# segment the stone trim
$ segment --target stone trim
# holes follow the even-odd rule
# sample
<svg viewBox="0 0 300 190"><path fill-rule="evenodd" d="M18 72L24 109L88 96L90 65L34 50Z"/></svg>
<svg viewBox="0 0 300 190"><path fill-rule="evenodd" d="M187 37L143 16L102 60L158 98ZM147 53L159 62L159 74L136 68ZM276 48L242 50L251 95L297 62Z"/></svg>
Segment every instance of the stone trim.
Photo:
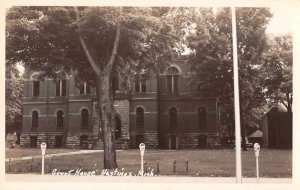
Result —
<svg viewBox="0 0 300 190"><path fill-rule="evenodd" d="M155 130L154 132L145 132L144 135L144 141L146 142L144 142L147 148L153 149L158 148L158 134Z"/></svg>

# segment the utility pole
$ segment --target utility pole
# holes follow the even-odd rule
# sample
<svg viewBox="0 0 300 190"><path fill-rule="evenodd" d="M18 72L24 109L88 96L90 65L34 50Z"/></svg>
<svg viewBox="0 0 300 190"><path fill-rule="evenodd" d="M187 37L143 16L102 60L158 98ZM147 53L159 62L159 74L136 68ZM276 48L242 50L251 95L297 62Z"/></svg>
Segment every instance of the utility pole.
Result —
<svg viewBox="0 0 300 190"><path fill-rule="evenodd" d="M234 100L235 120L235 138L236 158L236 183L242 183L242 174L241 155L241 136L240 115L240 108L239 87L239 83L238 66L238 62L237 43L237 39L236 22L236 18L235 7L231 7L232 13L232 32L233 52L233 71L234 77Z"/></svg>

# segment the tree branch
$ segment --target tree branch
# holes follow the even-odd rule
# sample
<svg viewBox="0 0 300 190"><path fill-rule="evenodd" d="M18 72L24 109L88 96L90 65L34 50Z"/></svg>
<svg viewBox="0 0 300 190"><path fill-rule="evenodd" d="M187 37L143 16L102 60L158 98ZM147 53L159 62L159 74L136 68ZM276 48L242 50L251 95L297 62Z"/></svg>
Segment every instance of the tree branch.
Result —
<svg viewBox="0 0 300 190"><path fill-rule="evenodd" d="M98 76L100 74L100 70L95 61L89 49L88 48L86 43L84 39L81 34L81 31L79 23L78 23L80 19L79 12L77 7L74 7L76 19L78 27L79 32L79 36L80 42L86 55L88 59L90 64Z"/></svg>
<svg viewBox="0 0 300 190"><path fill-rule="evenodd" d="M116 29L116 34L113 47L111 56L110 57L109 61L106 68L107 68L108 72L109 71L112 69L113 65L114 62L116 57L119 44L120 37L121 31L121 26L122 10L122 6L120 9L120 16L119 14L120 19L117 24Z"/></svg>
<svg viewBox="0 0 300 190"><path fill-rule="evenodd" d="M279 101L288 109L288 105L282 100Z"/></svg>

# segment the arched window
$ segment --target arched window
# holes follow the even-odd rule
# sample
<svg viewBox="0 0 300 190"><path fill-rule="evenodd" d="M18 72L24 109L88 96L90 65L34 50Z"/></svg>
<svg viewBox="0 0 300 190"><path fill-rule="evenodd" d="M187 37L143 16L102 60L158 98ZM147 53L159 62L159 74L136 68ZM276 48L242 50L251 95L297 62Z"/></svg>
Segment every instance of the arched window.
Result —
<svg viewBox="0 0 300 190"><path fill-rule="evenodd" d="M34 72L31 76L30 78L32 81L32 96L34 97L38 97L40 94L40 87L39 74L38 72Z"/></svg>
<svg viewBox="0 0 300 190"><path fill-rule="evenodd" d="M139 106L136 110L136 126L139 127L144 127L144 109L140 107Z"/></svg>
<svg viewBox="0 0 300 190"><path fill-rule="evenodd" d="M172 127L177 127L177 112L176 108L172 107L171 109L170 107L169 114L169 126Z"/></svg>
<svg viewBox="0 0 300 190"><path fill-rule="evenodd" d="M57 113L57 126L58 128L62 128L64 125L64 112L61 110L60 109Z"/></svg>
<svg viewBox="0 0 300 190"><path fill-rule="evenodd" d="M38 128L38 121L39 115L37 111L33 111L32 114L32 128Z"/></svg>
<svg viewBox="0 0 300 190"><path fill-rule="evenodd" d="M200 128L206 127L206 108L204 107L200 107L198 110L198 124Z"/></svg>
<svg viewBox="0 0 300 190"><path fill-rule="evenodd" d="M89 118L89 113L87 109L82 109L81 114L82 118L81 119L81 127L84 128L88 128Z"/></svg>
<svg viewBox="0 0 300 190"><path fill-rule="evenodd" d="M115 135L115 139L117 139L121 138L121 120L117 115L116 117L116 124Z"/></svg>
<svg viewBox="0 0 300 190"><path fill-rule="evenodd" d="M179 72L177 68L175 67L170 67L167 71L167 92L170 94L174 94L178 93L178 76Z"/></svg>

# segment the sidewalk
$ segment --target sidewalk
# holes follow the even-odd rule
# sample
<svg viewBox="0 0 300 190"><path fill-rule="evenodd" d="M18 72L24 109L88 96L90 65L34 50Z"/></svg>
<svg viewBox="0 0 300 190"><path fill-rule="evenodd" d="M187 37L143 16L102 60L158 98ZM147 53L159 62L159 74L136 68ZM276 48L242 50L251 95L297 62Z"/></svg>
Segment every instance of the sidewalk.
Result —
<svg viewBox="0 0 300 190"><path fill-rule="evenodd" d="M84 154L95 153L99 152L103 152L103 150L80 150L78 151L62 153L48 154L45 155L45 158L50 158L54 156L62 156L69 155ZM34 156L19 157L15 158L10 158L10 161L28 160L30 160L36 158L41 158L41 155L36 155ZM8 162L9 160L9 158L7 158L6 157L5 162ZM123 151L121 150L115 150L118 151Z"/></svg>
<svg viewBox="0 0 300 190"><path fill-rule="evenodd" d="M5 177L6 182L50 182L73 183L83 182L102 183L157 183L161 184L166 183L194 183L192 184L199 183L203 184L209 183L207 184L218 183L227 183L236 184L236 178L232 177L184 177L166 176L144 177L138 176L140 177L132 177L134 176L129 177L111 176L72 176L74 175L66 176L44 175L44 176L37 174L6 174ZM264 184L268 183L275 184L292 184L292 178L259 178L259 184L264 183ZM246 183L257 184L257 178L243 178L241 183Z"/></svg>

